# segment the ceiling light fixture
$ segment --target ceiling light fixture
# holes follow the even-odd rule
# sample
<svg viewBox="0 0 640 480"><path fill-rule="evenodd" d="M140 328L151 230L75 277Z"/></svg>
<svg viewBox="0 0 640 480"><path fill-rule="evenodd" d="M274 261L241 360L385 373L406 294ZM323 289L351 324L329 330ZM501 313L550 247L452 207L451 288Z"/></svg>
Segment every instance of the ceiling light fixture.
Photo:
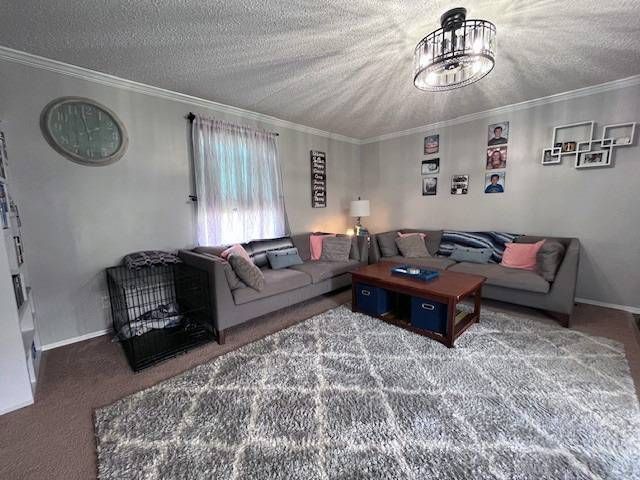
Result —
<svg viewBox="0 0 640 480"><path fill-rule="evenodd" d="M496 38L496 28L494 24L485 20L466 20L466 8L455 8L448 11L441 16L441 28L429 34L418 43L414 52L414 84L418 89L426 91L444 91L466 86L479 80L485 76L493 69L495 62Z"/></svg>

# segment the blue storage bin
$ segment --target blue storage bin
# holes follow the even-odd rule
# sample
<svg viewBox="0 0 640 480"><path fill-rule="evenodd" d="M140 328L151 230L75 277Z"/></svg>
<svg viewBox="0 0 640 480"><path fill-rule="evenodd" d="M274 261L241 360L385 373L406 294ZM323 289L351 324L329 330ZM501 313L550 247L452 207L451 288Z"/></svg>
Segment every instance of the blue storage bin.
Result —
<svg viewBox="0 0 640 480"><path fill-rule="evenodd" d="M444 334L446 333L447 319L447 304L442 303L416 297L411 297L411 317L410 321L412 326Z"/></svg>
<svg viewBox="0 0 640 480"><path fill-rule="evenodd" d="M390 306L389 293L384 289L364 284L357 283L356 288L356 299L358 310L373 316L379 316L390 311Z"/></svg>

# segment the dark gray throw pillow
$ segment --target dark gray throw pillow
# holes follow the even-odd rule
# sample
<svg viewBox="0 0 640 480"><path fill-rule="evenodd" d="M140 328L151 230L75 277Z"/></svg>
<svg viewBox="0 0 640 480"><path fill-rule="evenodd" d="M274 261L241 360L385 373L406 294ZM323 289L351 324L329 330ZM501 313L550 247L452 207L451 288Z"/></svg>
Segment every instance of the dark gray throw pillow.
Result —
<svg viewBox="0 0 640 480"><path fill-rule="evenodd" d="M303 264L303 262L296 247L278 250L268 251L266 253L270 267L275 270L286 268L295 265Z"/></svg>
<svg viewBox="0 0 640 480"><path fill-rule="evenodd" d="M449 259L458 262L466 262L482 264L488 264L492 254L492 250L488 248L471 248L455 245Z"/></svg>
<svg viewBox="0 0 640 480"><path fill-rule="evenodd" d="M431 257L426 247L425 242L421 235L416 234L396 238L395 241L398 248L404 257L415 258Z"/></svg>
<svg viewBox="0 0 640 480"><path fill-rule="evenodd" d="M563 244L556 240L545 239L545 241L537 254L536 263L537 271L547 282L553 282L555 278L558 269L563 259L565 252L565 248Z"/></svg>
<svg viewBox="0 0 640 480"><path fill-rule="evenodd" d="M324 237L322 244L322 252L320 257L320 261L335 262L345 262L349 260L349 256L351 249L352 241L350 237L346 236L340 237Z"/></svg>
<svg viewBox="0 0 640 480"><path fill-rule="evenodd" d="M387 257L398 256L399 254L398 248L395 241L398 236L397 232L389 232L377 235L377 239L379 248L382 256Z"/></svg>
<svg viewBox="0 0 640 480"><path fill-rule="evenodd" d="M248 286L243 282L240 279L236 274L229 262L216 255L205 253L201 253L201 254L211 258L213 261L222 265L224 270L225 276L229 285L231 291Z"/></svg>
<svg viewBox="0 0 640 480"><path fill-rule="evenodd" d="M228 258L228 261L239 278L247 285L255 290L260 291L264 288L264 276L262 272L254 263L239 255L235 254L231 254Z"/></svg>

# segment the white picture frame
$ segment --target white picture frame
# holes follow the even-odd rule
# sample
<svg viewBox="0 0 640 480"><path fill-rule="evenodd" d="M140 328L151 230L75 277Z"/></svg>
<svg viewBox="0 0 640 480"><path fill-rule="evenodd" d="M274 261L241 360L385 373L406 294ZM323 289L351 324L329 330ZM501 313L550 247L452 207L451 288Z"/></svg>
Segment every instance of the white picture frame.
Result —
<svg viewBox="0 0 640 480"><path fill-rule="evenodd" d="M575 166L576 169L580 169L604 167L611 167L610 149L600 149L600 150L580 152L576 159Z"/></svg>

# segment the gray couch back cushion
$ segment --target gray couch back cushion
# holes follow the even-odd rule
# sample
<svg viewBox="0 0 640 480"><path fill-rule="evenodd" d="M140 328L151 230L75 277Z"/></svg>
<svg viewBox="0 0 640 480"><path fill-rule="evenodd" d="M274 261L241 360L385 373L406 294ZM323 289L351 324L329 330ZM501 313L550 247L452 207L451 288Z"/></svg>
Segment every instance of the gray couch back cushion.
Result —
<svg viewBox="0 0 640 480"><path fill-rule="evenodd" d="M428 251L431 256L435 256L438 252L440 246L443 230L433 230L411 229L400 229L399 231L403 233L424 233L426 246Z"/></svg>
<svg viewBox="0 0 640 480"><path fill-rule="evenodd" d="M380 250L381 256L386 257L390 257L399 255L399 251L395 241L398 236L398 231L392 231L384 233L379 234L375 237L377 237L378 245Z"/></svg>
<svg viewBox="0 0 640 480"><path fill-rule="evenodd" d="M395 241L403 257L414 258L420 258L431 257L426 247L425 240L418 234L414 235L409 235L401 237L397 237Z"/></svg>
<svg viewBox="0 0 640 480"><path fill-rule="evenodd" d="M274 239L254 240L242 245L248 253L254 264L260 268L265 267L269 265L266 253L268 251L281 250L295 247L290 237L283 237Z"/></svg>
<svg viewBox="0 0 640 480"><path fill-rule="evenodd" d="M353 243L351 238L346 236L340 237L327 237L323 239L322 251L320 259L321 261L336 262L345 262L349 260L349 258Z"/></svg>

